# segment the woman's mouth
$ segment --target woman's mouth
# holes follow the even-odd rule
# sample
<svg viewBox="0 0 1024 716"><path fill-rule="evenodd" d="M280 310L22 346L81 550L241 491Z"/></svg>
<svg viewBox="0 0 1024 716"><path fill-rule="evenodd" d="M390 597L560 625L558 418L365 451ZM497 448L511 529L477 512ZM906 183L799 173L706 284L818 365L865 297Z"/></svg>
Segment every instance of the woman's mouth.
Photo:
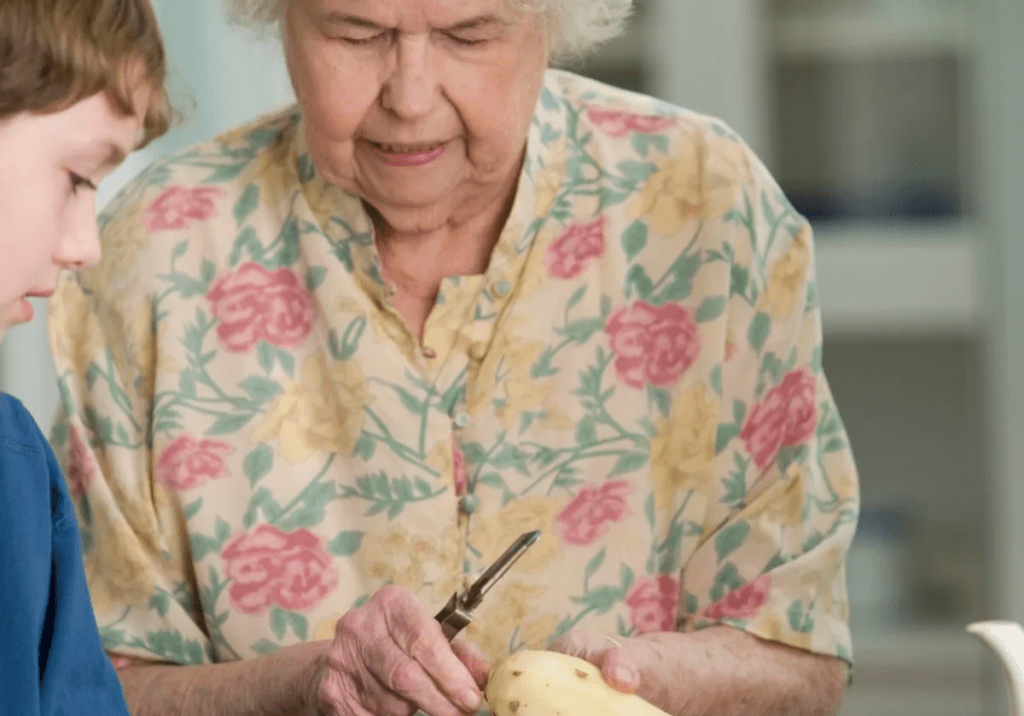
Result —
<svg viewBox="0 0 1024 716"><path fill-rule="evenodd" d="M429 144L408 145L369 142L386 164L396 167L406 167L419 166L431 163L440 157L445 152L447 142L440 142Z"/></svg>

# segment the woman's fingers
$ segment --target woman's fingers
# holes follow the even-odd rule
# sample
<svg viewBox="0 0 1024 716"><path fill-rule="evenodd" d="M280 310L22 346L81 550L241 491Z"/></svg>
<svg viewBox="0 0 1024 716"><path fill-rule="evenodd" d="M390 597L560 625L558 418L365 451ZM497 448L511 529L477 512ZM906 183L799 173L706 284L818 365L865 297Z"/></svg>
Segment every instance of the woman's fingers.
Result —
<svg viewBox="0 0 1024 716"><path fill-rule="evenodd" d="M385 682L394 688L397 693L418 693L434 701L436 690L449 702L465 712L476 712L480 705L482 696L473 676L456 654L444 635L439 624L407 593L395 592L393 604L383 612L392 643L397 646L400 657L392 667L394 671ZM420 677L426 677L436 689L432 689Z"/></svg>
<svg viewBox="0 0 1024 716"><path fill-rule="evenodd" d="M486 686L490 673L490 667L488 659L479 646L472 642L460 638L452 642L451 646L456 655L470 673L479 689L483 690Z"/></svg>
<svg viewBox="0 0 1024 716"><path fill-rule="evenodd" d="M364 605L347 613L339 620L328 660L329 673L321 693L327 695L336 712L345 716L366 716L366 712L378 716L410 716L417 708L435 716L462 716L466 713L475 713L483 701L477 677L459 657L445 638L439 625L407 591L389 586L377 593Z"/></svg>
<svg viewBox="0 0 1024 716"><path fill-rule="evenodd" d="M574 630L564 635L550 645L550 649L589 661L601 669L603 678L612 687L625 693L633 693L640 687L641 681L638 655L635 650L635 642L621 640L584 631Z"/></svg>

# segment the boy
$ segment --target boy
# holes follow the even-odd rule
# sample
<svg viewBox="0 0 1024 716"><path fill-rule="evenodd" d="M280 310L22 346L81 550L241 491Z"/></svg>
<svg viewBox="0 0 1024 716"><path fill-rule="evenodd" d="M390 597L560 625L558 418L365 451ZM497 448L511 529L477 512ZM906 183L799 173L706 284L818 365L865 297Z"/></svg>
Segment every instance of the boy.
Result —
<svg viewBox="0 0 1024 716"><path fill-rule="evenodd" d="M94 209L96 185L129 153L167 131L169 110L164 85L166 60L150 0L0 0L0 340L8 328L33 319L29 297L52 294L60 270L75 270L97 262L100 252ZM40 430L18 401L0 392L0 713L24 716L65 713L125 716L127 711L117 676L102 649L85 582L80 538L67 485Z"/></svg>

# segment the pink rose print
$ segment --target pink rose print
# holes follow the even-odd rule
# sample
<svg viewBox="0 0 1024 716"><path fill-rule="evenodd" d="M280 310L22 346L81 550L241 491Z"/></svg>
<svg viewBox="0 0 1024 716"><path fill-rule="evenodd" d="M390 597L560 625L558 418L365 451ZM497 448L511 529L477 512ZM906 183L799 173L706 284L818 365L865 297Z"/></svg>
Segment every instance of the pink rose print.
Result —
<svg viewBox="0 0 1024 716"><path fill-rule="evenodd" d="M697 326L690 311L676 304L672 304L656 307L642 301L638 301L630 306L617 309L608 320L605 330L610 339L612 350L617 354L615 366L620 380L633 388L642 389L648 383L662 387L674 385L696 360L700 349L700 339Z"/></svg>
<svg viewBox="0 0 1024 716"><path fill-rule="evenodd" d="M634 132L647 134L661 132L676 124L676 119L669 117L659 117L643 115L609 109L591 108L587 113L589 120L606 134L612 137L622 137Z"/></svg>
<svg viewBox="0 0 1024 716"><path fill-rule="evenodd" d="M249 615L264 614L272 603L288 611L305 611L317 606L337 586L338 574L320 538L304 528L287 534L270 525L261 524L250 532L239 534L229 540L221 552L226 574L232 581L229 591L230 601L242 612Z"/></svg>
<svg viewBox="0 0 1024 716"><path fill-rule="evenodd" d="M68 430L69 442L69 458L66 473L70 495L76 499L85 494L95 475L95 468L87 445L83 439L77 426L71 425Z"/></svg>
<svg viewBox="0 0 1024 716"><path fill-rule="evenodd" d="M605 248L605 230L606 218L603 216L590 223L573 225L560 236L547 248L546 259L550 275L555 278L570 279L577 277L586 269L591 259L602 256Z"/></svg>
<svg viewBox="0 0 1024 716"><path fill-rule="evenodd" d="M787 374L779 386L772 389L758 405L748 415L740 435L758 467L763 470L774 460L781 447L799 445L814 435L817 417L816 404L816 382L814 377L806 368Z"/></svg>
<svg viewBox="0 0 1024 716"><path fill-rule="evenodd" d="M722 599L708 606L703 612L708 619L719 620L724 618L741 619L748 619L756 615L762 605L767 602L770 590L771 581L770 576L766 574L729 593Z"/></svg>
<svg viewBox="0 0 1024 716"><path fill-rule="evenodd" d="M679 586L677 581L668 575L659 575L638 582L626 599L626 604L631 608L631 620L636 629L636 634L642 634L661 631L671 631L675 629L679 595Z"/></svg>
<svg viewBox="0 0 1024 716"><path fill-rule="evenodd" d="M248 263L216 280L207 294L213 316L220 321L217 329L218 337L227 349L236 352L249 352L259 341L264 340L278 347L293 348L299 347L312 330L315 310L312 298L297 274L285 268L271 272L256 263Z"/></svg>
<svg viewBox="0 0 1024 716"><path fill-rule="evenodd" d="M210 480L222 478L228 475L228 470L223 458L235 450L225 442L206 440L197 440L187 435L183 435L170 444L163 452L158 460L155 471L155 480L173 490L182 491L196 488Z"/></svg>
<svg viewBox="0 0 1024 716"><path fill-rule="evenodd" d="M456 494L460 496L465 494L467 489L467 475L464 454L453 435L452 441L453 455L453 468L454 482Z"/></svg>
<svg viewBox="0 0 1024 716"><path fill-rule="evenodd" d="M605 482L601 487L585 487L557 516L555 522L556 530L565 543L573 545L587 545L606 534L609 528L609 523L620 520L631 515L626 499L633 489L627 481Z"/></svg>
<svg viewBox="0 0 1024 716"><path fill-rule="evenodd" d="M180 186L171 186L157 197L144 211L143 222L147 229L151 231L173 230L185 228L190 222L205 220L215 215L217 211L214 200L223 196L224 191L215 187L188 188Z"/></svg>

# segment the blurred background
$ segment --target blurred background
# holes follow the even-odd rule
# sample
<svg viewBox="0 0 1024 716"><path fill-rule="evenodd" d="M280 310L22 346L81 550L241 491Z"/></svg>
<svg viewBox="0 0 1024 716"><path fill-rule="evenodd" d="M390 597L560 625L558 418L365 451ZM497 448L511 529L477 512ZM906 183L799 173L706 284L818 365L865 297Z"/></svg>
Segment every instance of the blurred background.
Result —
<svg viewBox="0 0 1024 716"><path fill-rule="evenodd" d="M969 621L996 618L1024 621L1024 416L1024 240L1019 235L1024 195L1024 2L1020 0L640 0L630 32L572 70L723 118L748 141L816 231L817 266L826 335L825 367L855 448L862 481L863 515L847 567L857 668L842 714L993 715L1007 713L997 663L962 629ZM158 155L173 151L293 100L276 38L262 40L227 24L216 0L156 0L172 63L176 99L187 119L162 140L134 156L101 187L99 205ZM57 400L43 321L12 331L0 356L0 387L22 399L40 423L48 424Z"/></svg>

